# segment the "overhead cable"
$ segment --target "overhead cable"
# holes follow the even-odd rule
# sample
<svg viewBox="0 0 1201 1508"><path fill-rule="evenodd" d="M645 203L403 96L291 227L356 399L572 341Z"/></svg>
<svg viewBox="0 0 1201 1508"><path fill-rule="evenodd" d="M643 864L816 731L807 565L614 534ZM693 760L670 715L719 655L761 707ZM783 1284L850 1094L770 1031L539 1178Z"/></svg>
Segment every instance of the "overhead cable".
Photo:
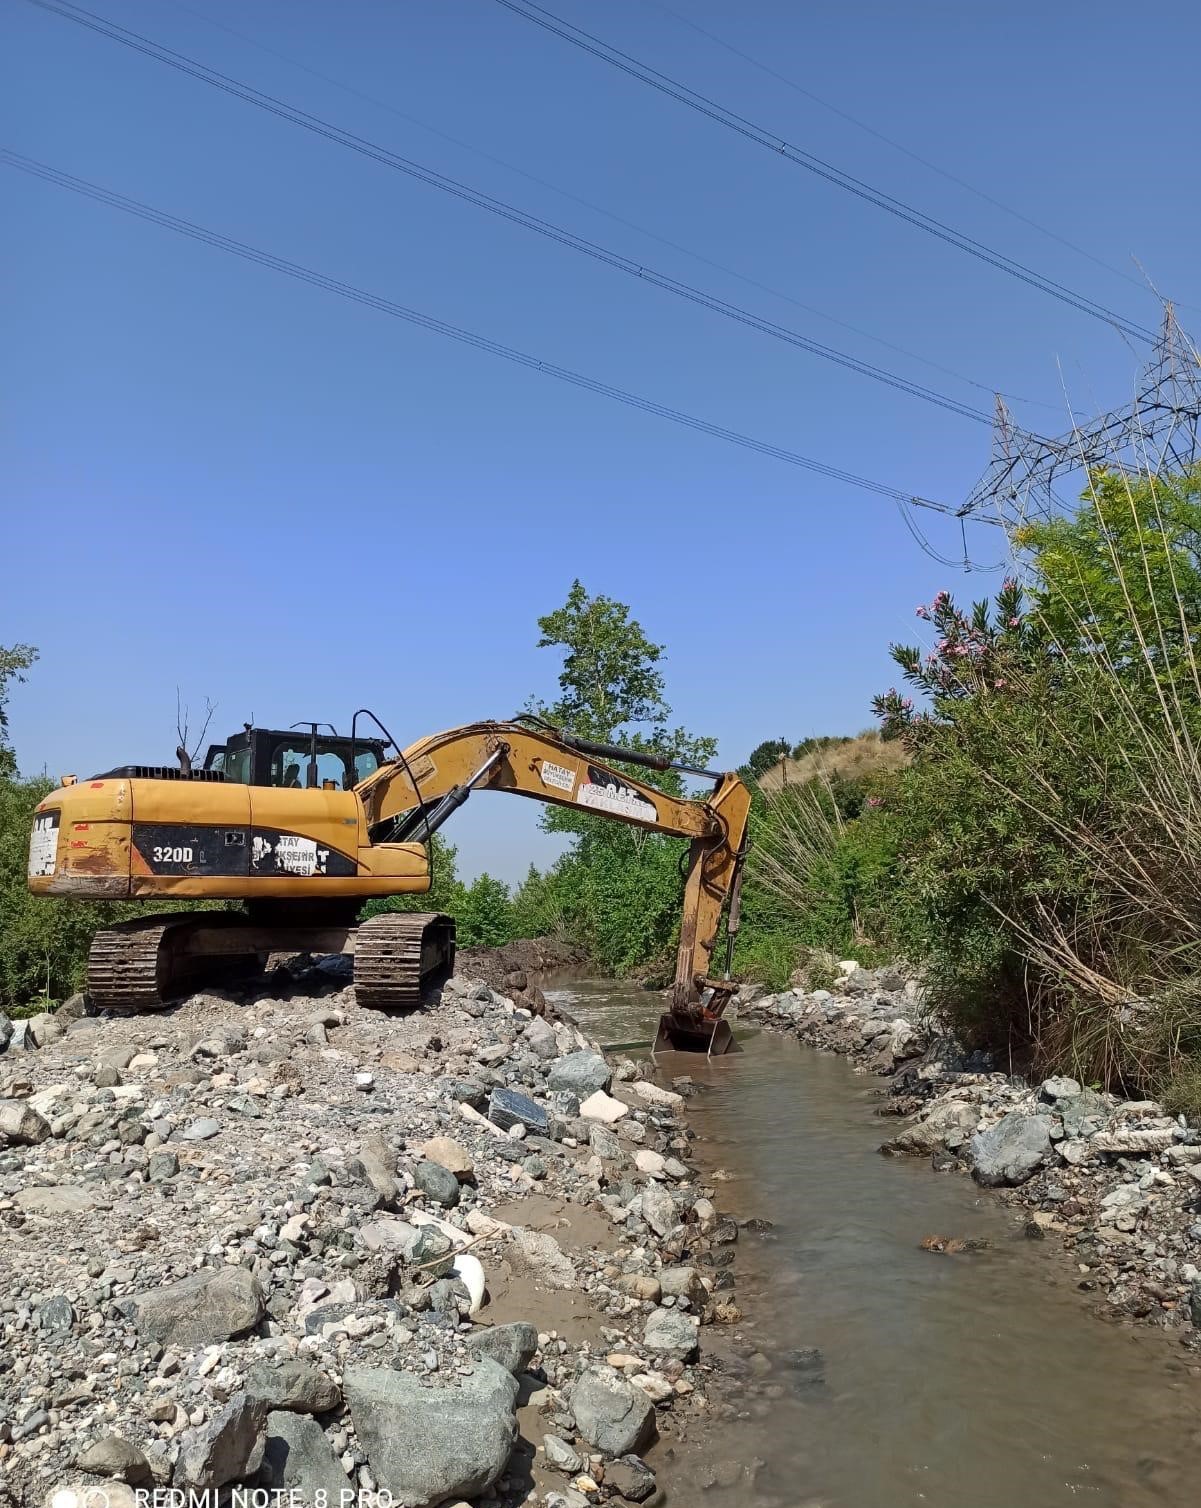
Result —
<svg viewBox="0 0 1201 1508"><path fill-rule="evenodd" d="M0 162L73 192L352 301L626 405L805 470L901 502L946 514L954 514L953 507L855 474L788 449L704 419L538 357L270 253L5 148L0 148Z"/></svg>

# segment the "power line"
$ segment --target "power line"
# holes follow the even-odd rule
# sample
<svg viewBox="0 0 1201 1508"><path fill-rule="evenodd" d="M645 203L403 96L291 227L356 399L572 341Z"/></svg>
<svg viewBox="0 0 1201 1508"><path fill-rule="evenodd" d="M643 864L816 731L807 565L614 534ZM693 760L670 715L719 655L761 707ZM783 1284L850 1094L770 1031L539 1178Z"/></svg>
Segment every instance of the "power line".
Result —
<svg viewBox="0 0 1201 1508"><path fill-rule="evenodd" d="M528 0L495 0L501 6L762 147L888 213L1084 313L1101 320L1133 339L1153 343L1155 332L1127 320L1111 310L891 196L780 137L726 107Z"/></svg>
<svg viewBox="0 0 1201 1508"><path fill-rule="evenodd" d="M889 135L798 83L793 79L736 46L660 0L644 1L738 58L819 106L994 207L1146 293L1148 286L1146 281L1122 270L983 190L976 185L923 156Z"/></svg>
<svg viewBox="0 0 1201 1508"><path fill-rule="evenodd" d="M834 364L983 425L991 427L992 415L957 399L820 342L794 330L652 268L493 197L243 83L64 0L29 0L30 4L68 19L332 142L620 271L624 274Z"/></svg>
<svg viewBox="0 0 1201 1508"><path fill-rule="evenodd" d="M849 322L660 233L434 125L382 99L310 65L208 15L181 0L171 0L176 8L269 56L475 156L651 240L772 297L781 300L843 330L853 333L976 389L994 398L997 391L995 385L980 382L945 364ZM1005 400L1062 412L1061 405L1005 392ZM678 19L694 26L683 16Z"/></svg>
<svg viewBox="0 0 1201 1508"><path fill-rule="evenodd" d="M65 172L6 148L0 148L0 162L60 187L352 301L626 405L814 473L913 506L948 514L955 512L948 505L897 489L704 419L535 356L339 280Z"/></svg>

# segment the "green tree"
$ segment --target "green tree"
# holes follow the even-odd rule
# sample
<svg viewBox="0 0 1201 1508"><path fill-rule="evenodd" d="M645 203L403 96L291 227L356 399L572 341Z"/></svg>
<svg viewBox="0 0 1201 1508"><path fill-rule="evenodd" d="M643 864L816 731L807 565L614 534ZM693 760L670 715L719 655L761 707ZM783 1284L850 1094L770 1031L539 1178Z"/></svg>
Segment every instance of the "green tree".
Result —
<svg viewBox="0 0 1201 1508"><path fill-rule="evenodd" d="M784 738L766 740L755 747L748 758L746 767L754 779L759 779L783 759L789 756L792 746L791 741Z"/></svg>
<svg viewBox="0 0 1201 1508"><path fill-rule="evenodd" d="M508 887L502 882L484 871L466 888L457 918L457 937L460 946L498 947L511 940L513 936L512 903Z"/></svg>
<svg viewBox="0 0 1201 1508"><path fill-rule="evenodd" d="M669 958L679 919L683 843L569 807L550 807L542 818L546 830L572 834L572 846L531 891L529 878L519 894L518 915L552 917L608 971L627 972ZM703 767L715 758L716 741L672 725L662 670L664 647L654 643L626 605L604 596L590 596L577 579L562 607L538 620L540 646L562 654L556 699L530 701L529 710L592 738ZM686 792L679 773L618 764L632 776L678 797Z"/></svg>
<svg viewBox="0 0 1201 1508"><path fill-rule="evenodd" d="M1082 507L1073 515L1030 523L1018 532L1018 543L1031 553L1036 569L1031 608L1055 645L1065 655L1101 655L1117 672L1139 681L1148 673L1195 690L1197 641L1201 628L1201 467L1180 476L1133 478L1123 473L1100 472L1093 475Z"/></svg>
<svg viewBox="0 0 1201 1508"><path fill-rule="evenodd" d="M8 647L0 646L0 777L11 777L16 771L15 755L10 743L7 707L11 684L25 682L25 673L39 658L37 649L27 644L16 644Z"/></svg>

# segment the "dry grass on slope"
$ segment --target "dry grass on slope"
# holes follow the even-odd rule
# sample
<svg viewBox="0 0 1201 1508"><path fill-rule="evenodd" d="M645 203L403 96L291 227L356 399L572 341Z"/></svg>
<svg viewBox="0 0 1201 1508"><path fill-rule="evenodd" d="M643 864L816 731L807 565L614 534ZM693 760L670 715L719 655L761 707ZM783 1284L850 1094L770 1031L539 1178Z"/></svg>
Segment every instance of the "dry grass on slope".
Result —
<svg viewBox="0 0 1201 1508"><path fill-rule="evenodd" d="M909 754L898 740L883 740L876 730L868 730L855 737L806 754L800 759L785 758L765 773L759 780L760 788L768 795L776 794L785 786L802 785L817 778L855 780L898 770L909 763Z"/></svg>

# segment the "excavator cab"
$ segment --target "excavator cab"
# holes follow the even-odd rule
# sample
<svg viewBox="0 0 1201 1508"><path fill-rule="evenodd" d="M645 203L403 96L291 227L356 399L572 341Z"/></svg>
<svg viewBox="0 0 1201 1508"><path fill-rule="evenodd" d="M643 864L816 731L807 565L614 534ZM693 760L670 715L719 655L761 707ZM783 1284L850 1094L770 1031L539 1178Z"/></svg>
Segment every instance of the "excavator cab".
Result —
<svg viewBox="0 0 1201 1508"><path fill-rule="evenodd" d="M247 724L242 733L231 735L223 744L210 745L204 759L203 770L230 783L288 788L350 790L379 769L386 759L383 741L339 736L331 725L304 722L286 730L256 728Z"/></svg>

